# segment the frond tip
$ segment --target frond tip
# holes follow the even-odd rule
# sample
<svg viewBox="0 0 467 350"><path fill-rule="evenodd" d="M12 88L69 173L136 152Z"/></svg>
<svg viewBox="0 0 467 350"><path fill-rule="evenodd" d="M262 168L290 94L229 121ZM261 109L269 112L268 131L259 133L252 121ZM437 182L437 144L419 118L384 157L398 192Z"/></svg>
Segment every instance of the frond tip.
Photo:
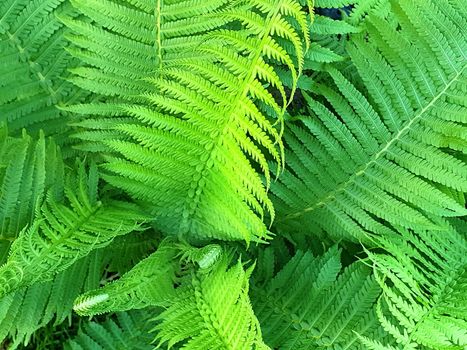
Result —
<svg viewBox="0 0 467 350"><path fill-rule="evenodd" d="M93 315L107 312L124 311L143 308L149 306L159 306L166 305L169 299L173 296L174 290L176 263L175 257L177 250L166 242L162 242L157 251L141 261L119 279L109 283L101 288L89 291L78 297L75 301L73 308L79 315Z"/></svg>
<svg viewBox="0 0 467 350"><path fill-rule="evenodd" d="M85 298L81 298L79 301L75 303L73 307L74 311L75 311L80 314L84 314L88 313L90 309L94 307L94 306L103 302L109 299L109 294L105 293L101 294L99 294Z"/></svg>

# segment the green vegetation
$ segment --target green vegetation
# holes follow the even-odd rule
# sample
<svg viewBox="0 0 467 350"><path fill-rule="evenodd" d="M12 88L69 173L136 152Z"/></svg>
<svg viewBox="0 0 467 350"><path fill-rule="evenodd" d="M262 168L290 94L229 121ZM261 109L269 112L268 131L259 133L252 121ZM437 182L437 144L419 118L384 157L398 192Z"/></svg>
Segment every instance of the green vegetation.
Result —
<svg viewBox="0 0 467 350"><path fill-rule="evenodd" d="M203 349L464 350L467 346L467 8L462 0L4 0L0 3L0 308L0 349Z"/></svg>

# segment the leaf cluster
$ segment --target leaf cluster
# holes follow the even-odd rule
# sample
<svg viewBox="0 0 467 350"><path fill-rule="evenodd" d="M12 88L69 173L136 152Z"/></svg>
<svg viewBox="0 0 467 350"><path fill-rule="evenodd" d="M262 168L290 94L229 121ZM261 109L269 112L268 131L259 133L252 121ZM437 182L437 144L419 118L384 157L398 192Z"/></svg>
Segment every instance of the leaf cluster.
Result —
<svg viewBox="0 0 467 350"><path fill-rule="evenodd" d="M0 313L0 347L8 349L210 349L459 350L467 348L467 96L467 10L462 0L4 0L0 5Z"/></svg>

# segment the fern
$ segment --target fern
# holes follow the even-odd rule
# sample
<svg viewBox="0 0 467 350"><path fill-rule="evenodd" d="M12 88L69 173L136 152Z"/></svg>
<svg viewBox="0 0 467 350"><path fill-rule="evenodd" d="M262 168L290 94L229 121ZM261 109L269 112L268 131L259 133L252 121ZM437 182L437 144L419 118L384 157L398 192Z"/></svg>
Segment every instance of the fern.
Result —
<svg viewBox="0 0 467 350"><path fill-rule="evenodd" d="M10 348L14 349L28 343L32 335L39 329L49 324L58 325L64 322L71 314L74 299L81 293L91 288L95 288L99 285L106 261L105 252L101 250L97 250L86 257L78 261L66 270L54 276L53 280L41 283L37 283L9 294L0 301L0 339L11 338Z"/></svg>
<svg viewBox="0 0 467 350"><path fill-rule="evenodd" d="M175 270L174 258L176 251L172 245L161 243L158 250L145 259L139 262L135 267L125 274L119 279L106 285L99 289L87 292L76 300L73 308L78 314L85 315L92 315L112 311L123 311L147 307L147 306L164 305L174 292Z"/></svg>
<svg viewBox="0 0 467 350"><path fill-rule="evenodd" d="M467 346L466 261L467 125L466 74L467 36L465 4L459 0L4 0L0 5L0 281L0 349L14 349L232 349L436 350L463 349Z"/></svg>
<svg viewBox="0 0 467 350"><path fill-rule="evenodd" d="M65 0L4 0L0 6L0 50L1 54L0 71L2 78L0 85L0 122L7 122L11 130L18 134L24 126L32 133L44 129L48 134L62 134L68 129L67 124L59 121L69 117L66 113L57 109L55 105L61 105L78 102L84 97L88 95L85 91L76 88L69 82L63 79L67 74L66 70L75 61L72 56L62 49L67 42L63 35L66 29L56 18L56 14L64 14L73 15L73 10ZM57 137L57 141L66 142L65 138Z"/></svg>
<svg viewBox="0 0 467 350"><path fill-rule="evenodd" d="M65 205L49 196L30 227L22 231L11 247L10 255L7 261L0 269L0 276L1 284L0 291L3 296L21 287L42 281L50 280L56 273L65 269L78 259L87 255L92 250L109 244L114 237L130 232L137 228L136 222L144 218L132 204L112 200L103 203L97 200L97 173L92 171L88 178L85 173L84 166L80 165L77 177L70 176L68 185L65 189L66 198L69 204Z"/></svg>
<svg viewBox="0 0 467 350"><path fill-rule="evenodd" d="M264 285L255 285L252 289L254 308L262 327L265 342L273 348L284 349L315 349L319 348L342 349L366 349L357 336L365 334L375 339L385 336L375 313L375 305L381 289L370 274L370 270L360 263L355 263L348 267L341 273L340 252L335 246L319 257L314 257L311 253L298 251L280 271ZM270 263L267 259L264 263Z"/></svg>
<svg viewBox="0 0 467 350"><path fill-rule="evenodd" d="M149 332L151 325L146 312L142 311L134 311L126 313L119 313L113 318L108 318L105 322L99 323L92 321L83 324L79 331L77 336L67 342L64 347L65 350L95 350L122 349L149 350L154 348L150 345L151 339L151 335Z"/></svg>
<svg viewBox="0 0 467 350"><path fill-rule="evenodd" d="M212 244L201 248L197 248L181 244L176 244L169 240L160 243L156 252L141 261L119 279L98 289L87 292L75 300L74 309L79 315L94 315L108 312L123 311L151 306L167 306L170 299L174 298L175 286L179 281L178 275L182 274L189 266L198 266L200 274L211 271L211 269L222 256L222 247Z"/></svg>
<svg viewBox="0 0 467 350"><path fill-rule="evenodd" d="M432 349L464 349L467 343L467 303L465 297L467 290L467 241L451 227L442 232L434 231L416 231L402 230L399 235L378 238L377 244L386 250L386 254L368 253L375 266L375 276L383 290L383 297L378 304L378 315L384 328L394 336L403 349L412 349L419 345ZM388 319L383 312L386 308L394 316ZM375 341L368 341L369 345L375 346Z"/></svg>
<svg viewBox="0 0 467 350"><path fill-rule="evenodd" d="M37 283L12 293L0 300L0 339L10 338L12 343L8 346L12 349L19 348L24 344L33 349L33 344L41 346L38 342L46 341L38 330L45 328L61 328L65 330L70 327L65 320L71 321L74 300L81 294L97 288L107 280L113 278L115 273L123 273L128 269L126 265L131 263L133 259L132 255L138 254L139 258L146 256L153 246L147 242L132 242L132 238L149 241L149 234L154 239L154 232L146 231L143 233L135 232L130 236L117 237L113 242L104 248L95 250L85 257L76 261L67 269L55 275L51 281ZM125 244L125 255L122 255L122 244ZM50 349L47 345L43 349Z"/></svg>
<svg viewBox="0 0 467 350"><path fill-rule="evenodd" d="M157 333L156 339L160 345L166 342L169 347L179 343L183 344L184 349L269 349L262 341L259 324L252 310L248 296L248 279L251 272L251 268L244 271L240 261L228 268L229 258L225 255L212 269L209 273L192 272L188 279L182 286L178 288L170 306L159 315L155 320L160 322L154 329Z"/></svg>
<svg viewBox="0 0 467 350"><path fill-rule="evenodd" d="M144 79L159 74L162 66L171 66L184 53L193 54L189 47L196 47L202 40L202 36L208 30L225 24L225 19L204 16L205 12L212 13L226 6L226 0L212 0L204 4L197 1L177 2L155 1L147 0L137 2L136 7L132 1L117 2L113 1L87 1L77 0L72 2L84 16L80 19L74 19L69 16L60 16L61 21L73 31L66 36L73 45L67 50L87 65L71 69L74 74L70 80L76 85L108 98L104 103L98 100L91 103L63 107L63 109L79 114L94 115L80 122L73 122L75 126L85 128L78 135L81 142L75 147L91 152L111 151L102 141L123 137L122 132L115 129L115 125L127 122L132 122L134 118L122 109L125 102L144 103L142 95L153 90L153 85ZM138 23L141 30L135 29L133 23ZM127 11L129 16L122 16ZM198 17L194 22L193 16Z"/></svg>
<svg viewBox="0 0 467 350"><path fill-rule="evenodd" d="M8 136L7 127L0 127L0 238L0 263L5 262L10 245L25 226L32 223L35 212L41 204L46 192L54 187L53 191L58 195L63 188L63 165L59 150L51 140L46 141L42 133L37 141L25 133L20 137L16 138Z"/></svg>
<svg viewBox="0 0 467 350"><path fill-rule="evenodd" d="M265 212L274 213L266 192L270 182L269 165L265 154L269 154L279 168L283 163L280 134L254 102L259 101L273 109L279 123L288 100L283 85L268 60L284 62L292 72L294 87L301 70L307 37L305 16L295 1L283 0L278 2L252 2L253 7L246 15L243 4L222 8L218 13L189 19L206 32L202 43L189 51L189 55L179 55L165 62L164 45L172 43L162 29L156 40L159 56L160 75L150 80L151 88L146 89L143 104L124 106L122 111L138 121L115 123L112 128L126 134L127 140L108 140L105 144L121 156L109 157L103 167L109 172L104 178L113 185L124 189L135 198L151 203L158 224L171 234L190 235L196 238L216 237L226 239L262 240L268 236L261 218ZM163 23L174 30L174 36L185 35L183 19L178 20L176 15L167 16ZM107 114L102 106L78 106L71 109L76 112ZM241 29L215 28L209 31L205 21L222 23L232 22ZM295 63L276 38L284 39L292 45L298 59ZM280 92L280 102L276 101L262 83L268 83ZM289 23L292 19L301 25L306 40L301 40L298 32ZM108 22L116 15L117 8L109 7ZM132 19L144 27L142 19L135 14ZM204 208L204 198L209 198L210 208ZM156 15L165 18L162 7ZM265 177L265 185L260 177L261 172ZM158 19L152 22L147 16L148 23L158 23ZM98 86L90 80L85 80L93 86ZM259 167L260 171L253 167L252 161Z"/></svg>
<svg viewBox="0 0 467 350"><path fill-rule="evenodd" d="M434 227L429 216L460 216L466 214L466 209L445 191L449 189L464 192L467 188L467 167L464 159L452 150L465 153L466 113L462 91L465 87L466 70L465 47L467 32L455 15L446 17L455 11L452 6L423 2L402 1L392 2L393 14L389 19L381 18L377 13L369 14L367 21L367 32L355 36L348 48L352 60L361 77L353 83L336 69L328 68L330 82L317 84L313 87L314 96L307 98L309 115L297 117L300 122L291 125L285 139L288 146L288 172L273 186L279 218L276 223L281 230L295 230L316 224L332 236L365 240L365 232L378 233L390 232L395 224L419 230ZM422 13L432 19L435 13L442 21L434 21L428 28L417 13Z"/></svg>

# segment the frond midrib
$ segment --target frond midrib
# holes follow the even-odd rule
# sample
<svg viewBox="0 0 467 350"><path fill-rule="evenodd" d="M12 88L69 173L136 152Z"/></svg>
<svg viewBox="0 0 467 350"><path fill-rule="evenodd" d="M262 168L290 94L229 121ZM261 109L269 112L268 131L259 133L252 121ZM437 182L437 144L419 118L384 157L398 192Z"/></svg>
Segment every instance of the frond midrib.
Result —
<svg viewBox="0 0 467 350"><path fill-rule="evenodd" d="M467 67L467 62L453 77L438 94L433 97L419 112L415 114L413 118L408 121L405 126L401 129L390 139L386 143L368 162L360 167L350 176L349 180L339 185L336 189L332 191L326 196L318 200L314 205L305 208L297 212L289 214L279 221L280 222L296 218L301 216L327 205L334 200L338 194L346 190L357 181L356 179L364 175L367 170L379 159L386 154L389 149L395 142L399 140L409 131L413 124L417 122L440 98L445 95L453 83L455 83Z"/></svg>
<svg viewBox="0 0 467 350"><path fill-rule="evenodd" d="M45 84L47 74L42 74L44 69L42 66L40 69L34 69L34 64L37 62L33 61L32 62L29 58L25 61L27 65L29 71L32 76L36 77L37 81L39 81L41 89L46 93L50 95L55 98L57 95L55 91L53 90L51 86ZM19 55L21 55L23 50L24 52L27 46L25 47L21 47L19 40L13 40L17 37L7 29L5 33L9 39L13 44Z"/></svg>

